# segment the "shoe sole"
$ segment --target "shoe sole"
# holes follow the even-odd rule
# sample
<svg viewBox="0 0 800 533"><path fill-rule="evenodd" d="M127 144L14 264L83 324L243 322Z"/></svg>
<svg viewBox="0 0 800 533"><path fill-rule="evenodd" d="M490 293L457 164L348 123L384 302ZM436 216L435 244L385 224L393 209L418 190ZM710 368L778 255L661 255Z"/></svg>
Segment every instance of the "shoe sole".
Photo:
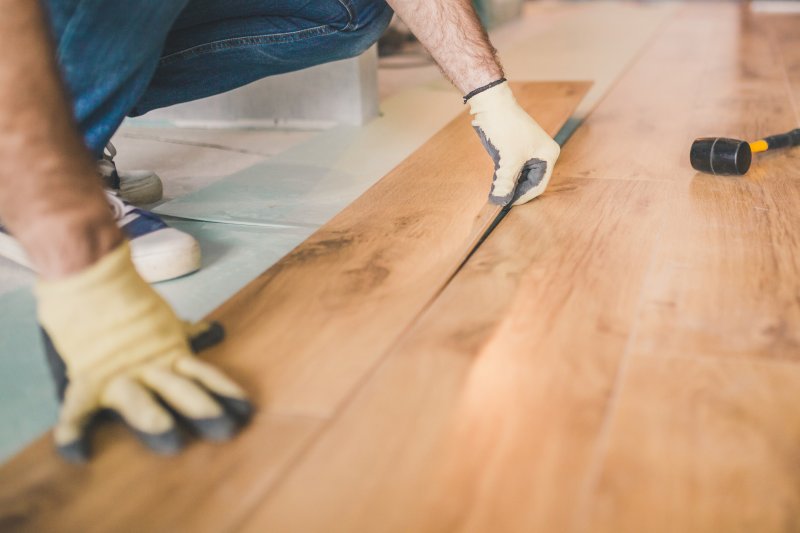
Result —
<svg viewBox="0 0 800 533"><path fill-rule="evenodd" d="M174 279L195 272L201 268L201 252L198 242L191 236L172 228L168 228L134 239L131 243L132 257L137 270L147 282L154 283ZM143 248L147 249L146 253L142 252Z"/></svg>
<svg viewBox="0 0 800 533"><path fill-rule="evenodd" d="M194 272L200 269L201 263L201 250L196 240L187 235L178 243L173 242L170 246L163 246L161 250L152 250L145 254L138 249L143 243L139 242L149 236L141 237L131 243L132 251L132 259L139 274L149 283L154 283L174 279ZM5 233L0 233L0 255L10 260L34 271L27 254L17 240Z"/></svg>
<svg viewBox="0 0 800 533"><path fill-rule="evenodd" d="M151 204L163 199L163 188L162 181L158 175L150 171L142 170L134 170L132 171L117 171L120 178L120 187L119 191L120 197L129 203L136 205Z"/></svg>

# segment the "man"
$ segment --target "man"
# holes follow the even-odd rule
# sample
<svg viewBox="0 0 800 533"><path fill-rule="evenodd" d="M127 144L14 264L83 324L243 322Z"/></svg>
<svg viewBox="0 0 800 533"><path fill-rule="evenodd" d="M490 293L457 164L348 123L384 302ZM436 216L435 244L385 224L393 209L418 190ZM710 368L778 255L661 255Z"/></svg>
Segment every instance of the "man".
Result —
<svg viewBox="0 0 800 533"><path fill-rule="evenodd" d="M67 376L62 406L53 437L66 458L79 461L88 458L87 426L101 408L116 412L149 447L168 454L179 450L183 443L176 419L204 438L227 439L245 422L251 408L242 389L219 371L194 357L190 348L214 336L215 330L183 323L147 283L188 273L199 267L199 251L193 238L166 226L158 217L123 202L128 176L105 172L115 179L101 181L95 162L125 116L223 92L267 76L358 55L378 39L395 11L406 23L469 103L475 128L497 167L489 199L499 204L523 203L544 192L559 152L559 147L515 102L493 50L468 0L142 0L133 3L97 0L0 0L0 211L3 224L0 252L30 264L41 276L35 288L39 321L61 358L53 366ZM139 176L147 187L157 176Z"/></svg>

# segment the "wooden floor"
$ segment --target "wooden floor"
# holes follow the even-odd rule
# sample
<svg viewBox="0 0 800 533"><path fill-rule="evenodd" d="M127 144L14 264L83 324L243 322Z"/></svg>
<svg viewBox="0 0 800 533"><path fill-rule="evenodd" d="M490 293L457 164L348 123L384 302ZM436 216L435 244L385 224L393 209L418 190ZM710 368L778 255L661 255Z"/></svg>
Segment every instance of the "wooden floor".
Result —
<svg viewBox="0 0 800 533"><path fill-rule="evenodd" d="M251 389L261 408L251 428L228 446L197 444L176 460L154 459L112 428L100 436L98 459L87 468L68 467L54 458L49 441L41 440L0 469L0 531L274 531L278 532L577 531L625 532L676 531L800 531L800 181L800 150L761 155L746 178L723 178L696 174L687 163L692 138L709 134L751 139L797 127L800 93L800 16L753 15L736 5L691 3L678 10L566 145L551 188L541 199L510 212L456 274L457 268L498 213L484 202L488 165L463 115L319 232L212 315L229 326L231 339L209 356ZM565 82L521 86L521 99L553 133L586 91L586 84Z"/></svg>

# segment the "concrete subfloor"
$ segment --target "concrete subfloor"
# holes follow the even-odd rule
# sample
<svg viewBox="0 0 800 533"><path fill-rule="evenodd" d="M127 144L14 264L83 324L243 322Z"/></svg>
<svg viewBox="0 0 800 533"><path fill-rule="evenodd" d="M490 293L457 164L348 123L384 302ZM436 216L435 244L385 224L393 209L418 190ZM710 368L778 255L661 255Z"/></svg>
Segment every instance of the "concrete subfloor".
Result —
<svg viewBox="0 0 800 533"><path fill-rule="evenodd" d="M645 4L612 1L587 3L545 1L527 3L523 18L495 30L492 36L511 79L594 79L596 85L579 111L577 119L589 111L655 31L673 6L669 3ZM161 175L165 185L165 201L188 198L212 186L224 189L229 178L262 166L266 169L274 157L312 145L323 131L282 129L224 130L124 125L113 140L119 151L117 162L122 169L153 168ZM30 286L36 277L30 272L0 257L0 462L47 429L55 420L57 406L41 352ZM194 319L204 315L313 232L318 223L276 229L260 225L220 224L212 221L169 219L170 223L198 237L204 252L204 269L198 274L156 286L183 316ZM442 91L449 91L455 104L439 111L437 119L442 125L460 110L459 95L452 91L436 67L422 57L384 61L379 77L381 99L398 98L410 113L429 113L427 94L442 98ZM420 130L411 144L423 144L430 132ZM392 157L401 159L411 146L407 143ZM356 197L343 197L337 200L341 209ZM365 187L381 177L373 175L358 187ZM347 130L346 134L357 140L358 131ZM414 94L407 92L419 87L427 88ZM158 207L169 213L169 204Z"/></svg>

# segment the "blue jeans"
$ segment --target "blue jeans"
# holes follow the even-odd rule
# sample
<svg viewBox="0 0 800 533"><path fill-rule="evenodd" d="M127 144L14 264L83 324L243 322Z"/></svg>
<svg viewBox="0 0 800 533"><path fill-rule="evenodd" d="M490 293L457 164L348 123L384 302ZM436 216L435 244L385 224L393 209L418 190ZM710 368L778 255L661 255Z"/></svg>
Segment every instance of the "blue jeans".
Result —
<svg viewBox="0 0 800 533"><path fill-rule="evenodd" d="M126 115L137 116L152 110L221 93L265 77L356 56L375 43L390 21L392 12L384 0L139 0L132 2L113 0L46 0L61 72L73 105L73 112L87 146L98 157Z"/></svg>

